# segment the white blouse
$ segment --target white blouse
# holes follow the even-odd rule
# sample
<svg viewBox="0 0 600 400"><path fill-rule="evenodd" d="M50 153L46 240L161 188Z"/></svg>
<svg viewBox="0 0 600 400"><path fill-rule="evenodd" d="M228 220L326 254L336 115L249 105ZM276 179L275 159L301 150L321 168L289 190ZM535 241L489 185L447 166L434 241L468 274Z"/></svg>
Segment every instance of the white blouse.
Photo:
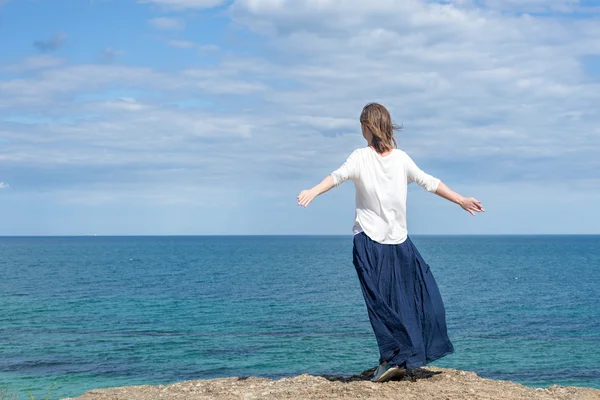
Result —
<svg viewBox="0 0 600 400"><path fill-rule="evenodd" d="M356 192L356 211L353 229L354 234L363 232L374 241L384 244L398 244L404 242L407 237L406 211L407 185L415 182L431 193L436 193L440 180L422 171L404 151L394 148L391 153L385 156L380 156L372 147L365 147L354 150L342 166L335 171L331 173L335 186L339 186L346 179L354 180Z"/></svg>

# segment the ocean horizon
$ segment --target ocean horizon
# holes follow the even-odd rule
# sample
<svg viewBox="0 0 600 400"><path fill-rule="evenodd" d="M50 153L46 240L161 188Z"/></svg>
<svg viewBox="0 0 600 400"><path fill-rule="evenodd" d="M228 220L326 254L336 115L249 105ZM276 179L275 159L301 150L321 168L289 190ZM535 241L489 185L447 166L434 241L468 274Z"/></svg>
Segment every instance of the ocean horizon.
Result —
<svg viewBox="0 0 600 400"><path fill-rule="evenodd" d="M64 236L0 236L0 386L6 385L21 396L30 390L37 398L56 381L53 396L73 397L95 388L144 384L165 384L184 380L234 376L259 376L277 378L305 373L351 375L376 366L378 351L352 261L352 235L88 235ZM456 351L430 365L474 371L483 377L509 380L536 388L555 384L600 388L600 292L600 235L583 234L477 235L410 234L413 241L430 266L445 303L449 336Z"/></svg>
<svg viewBox="0 0 600 400"><path fill-rule="evenodd" d="M100 236L116 237L145 236L169 237L167 236L185 237L189 236L196 237L221 237L258 236L293 236L316 237L329 236L348 237L352 237L354 234L79 234L59 235L42 234L38 235L0 235L0 237L8 238L13 237L77 237ZM462 234L429 234L408 234L412 237L419 236L466 236L470 237L479 236L600 236L600 233L524 233L520 234L500 233Z"/></svg>

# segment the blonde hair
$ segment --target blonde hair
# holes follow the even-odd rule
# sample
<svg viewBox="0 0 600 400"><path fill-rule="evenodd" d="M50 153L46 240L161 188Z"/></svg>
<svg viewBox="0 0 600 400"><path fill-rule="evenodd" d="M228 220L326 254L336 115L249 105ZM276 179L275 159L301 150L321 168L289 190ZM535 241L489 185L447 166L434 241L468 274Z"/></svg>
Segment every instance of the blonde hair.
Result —
<svg viewBox="0 0 600 400"><path fill-rule="evenodd" d="M360 118L361 125L369 130L373 134L372 145L378 153L383 153L397 147L397 144L394 133L395 130L399 130L403 127L397 125L392 122L390 114L384 106L377 103L368 103L363 109Z"/></svg>

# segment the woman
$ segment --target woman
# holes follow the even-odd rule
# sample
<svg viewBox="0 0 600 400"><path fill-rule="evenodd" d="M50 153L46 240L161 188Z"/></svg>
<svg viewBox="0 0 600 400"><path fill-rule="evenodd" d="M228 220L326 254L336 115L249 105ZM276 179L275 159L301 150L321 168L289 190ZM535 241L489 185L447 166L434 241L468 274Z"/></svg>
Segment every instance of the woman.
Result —
<svg viewBox="0 0 600 400"><path fill-rule="evenodd" d="M438 179L422 171L404 151L398 149L393 131L399 129L392 121L388 110L380 104L370 103L364 107L360 117L362 133L368 145L352 152L343 165L329 175L319 184L311 189L302 191L298 196L298 205L306 207L317 196L349 179L355 183L356 193L356 211L353 229L353 262L359 278L369 317L378 345L380 354L379 365L371 381L382 382L405 374L407 368L414 368L425 365L455 351L447 335L444 304L432 272L408 236L406 222L406 207L407 185L414 181L425 189L459 205L471 214L484 211L480 202L473 198L466 198L454 192Z"/></svg>

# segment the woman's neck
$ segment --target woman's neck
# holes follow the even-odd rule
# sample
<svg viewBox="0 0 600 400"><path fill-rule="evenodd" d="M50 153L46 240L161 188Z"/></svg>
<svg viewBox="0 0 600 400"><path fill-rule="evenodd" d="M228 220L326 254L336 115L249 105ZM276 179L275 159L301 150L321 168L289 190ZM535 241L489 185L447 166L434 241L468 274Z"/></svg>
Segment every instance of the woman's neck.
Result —
<svg viewBox="0 0 600 400"><path fill-rule="evenodd" d="M377 151L377 149L372 145L374 144L370 143L369 142L368 147L371 147L374 151L382 156L386 156L390 154L393 150L394 149L389 149L381 153Z"/></svg>

